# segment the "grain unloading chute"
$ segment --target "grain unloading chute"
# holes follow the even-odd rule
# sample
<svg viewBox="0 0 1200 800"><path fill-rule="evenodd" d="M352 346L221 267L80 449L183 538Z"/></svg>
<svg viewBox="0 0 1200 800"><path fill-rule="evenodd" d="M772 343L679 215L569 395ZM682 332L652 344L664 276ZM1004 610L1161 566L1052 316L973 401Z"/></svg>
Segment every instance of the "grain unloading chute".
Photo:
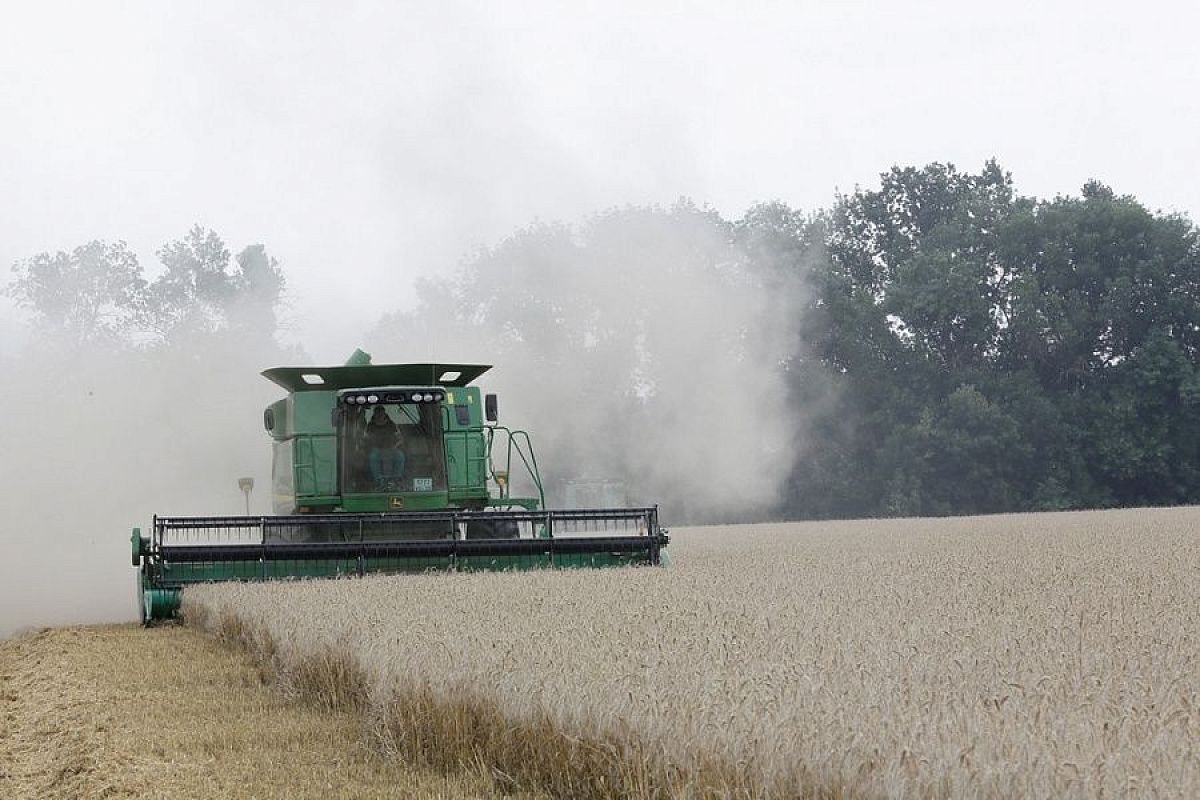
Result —
<svg viewBox="0 0 1200 800"><path fill-rule="evenodd" d="M659 525L656 507L546 510L541 478L528 434L498 425L495 398L469 384L490 367L458 364L373 365L360 350L342 367L274 368L262 373L289 392L265 411L264 424L273 441L273 516L156 517L149 536L133 531L133 564L138 567L142 622L173 616L184 586L224 580L264 580L440 570L493 570L655 564L664 562L668 535ZM510 480L515 465L528 477L537 496L513 497Z"/></svg>

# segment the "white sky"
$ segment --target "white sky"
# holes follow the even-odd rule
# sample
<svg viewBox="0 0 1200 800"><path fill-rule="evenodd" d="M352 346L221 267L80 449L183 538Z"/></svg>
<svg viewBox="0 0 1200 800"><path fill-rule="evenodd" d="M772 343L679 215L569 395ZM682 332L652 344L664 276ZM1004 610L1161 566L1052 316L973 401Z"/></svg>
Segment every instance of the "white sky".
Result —
<svg viewBox="0 0 1200 800"><path fill-rule="evenodd" d="M753 201L781 199L806 210L831 204L835 190L871 184L888 166L942 160L973 171L996 155L1026 194L1074 193L1093 175L1155 208L1200 215L1200 51L1195 40L1200 13L1192 3L1016 2L558 3L206 2L4 3L0 37L0 277L15 259L100 238L127 240L153 273L155 248L197 223L216 229L234 250L261 240L283 263L291 285L290 336L319 361L342 361L381 312L411 305L415 278L448 273L464 254L536 219L574 221L613 204L671 203L682 194L736 217ZM20 334L19 314L0 303L0 353ZM390 358L404 359L406 344L398 342Z"/></svg>

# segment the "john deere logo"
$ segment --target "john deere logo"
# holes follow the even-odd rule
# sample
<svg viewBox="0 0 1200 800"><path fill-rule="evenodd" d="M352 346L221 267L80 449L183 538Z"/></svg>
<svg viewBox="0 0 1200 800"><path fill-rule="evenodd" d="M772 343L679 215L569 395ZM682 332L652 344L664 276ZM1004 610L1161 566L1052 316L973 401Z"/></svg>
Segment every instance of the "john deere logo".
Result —
<svg viewBox="0 0 1200 800"><path fill-rule="evenodd" d="M403 497L390 497L390 504L391 508L395 509L399 509L403 508Z"/></svg>

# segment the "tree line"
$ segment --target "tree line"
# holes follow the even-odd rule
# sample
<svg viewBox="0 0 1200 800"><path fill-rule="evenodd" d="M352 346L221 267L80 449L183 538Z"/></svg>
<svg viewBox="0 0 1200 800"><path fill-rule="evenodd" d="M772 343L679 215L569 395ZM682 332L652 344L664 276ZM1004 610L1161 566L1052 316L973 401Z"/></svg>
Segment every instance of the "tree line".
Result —
<svg viewBox="0 0 1200 800"><path fill-rule="evenodd" d="M147 280L141 263L125 241L92 240L69 251L45 252L17 261L12 268L13 278L0 292L31 313L32 328L46 343L65 348L150 348L190 342L197 337L248 336L255 341L272 341L279 325L278 312L286 289L282 268L261 243L247 246L234 255L215 231L196 225L182 238L168 242L156 251L162 269L153 280Z"/></svg>
<svg viewBox="0 0 1200 800"><path fill-rule="evenodd" d="M779 202L757 204L736 220L683 200L673 206L611 209L578 226L535 224L469 256L455 275L420 282L416 308L388 315L367 336L376 342L422 342L427 350L485 342L489 356L522 365L524 382L537 382L567 416L572 396L554 392L557 384L597 404L584 429L550 426L549 440L565 461L591 458L599 471L669 489L688 460L721 456L701 449L673 452L671 442L658 443L654 464L629 456L697 408L717 423L761 414L762 426L738 428L738 468L725 480L750 493L756 480L775 487L761 516L800 518L958 514L1200 502L1200 234L1186 215L1155 212L1093 180L1077 195L1041 199L1018 195L1010 174L991 161L976 174L938 163L889 169L877 186L838 196L832 208L806 213ZM166 341L180 333L254 328L257 336L274 336L285 277L259 244L232 257L216 235L198 228L158 252L165 271L147 282L124 244L91 243L68 253L43 254L17 263L7 293L32 311L40 328L74 340ZM699 518L720 517L719 507L697 504ZM538 422L555 409L549 400Z"/></svg>
<svg viewBox="0 0 1200 800"><path fill-rule="evenodd" d="M1200 500L1200 375L1200 242L1195 225L1181 215L1152 213L1135 200L1092 181L1077 196L1040 200L1016 196L1009 175L990 162L977 176L943 165L889 171L878 191L855 191L817 222L828 254L817 262L804 339L810 357L795 374L797 398L804 398L808 373L839 386L840 406L816 419L818 447L795 466L787 508L802 516L947 514L1189 503Z"/></svg>

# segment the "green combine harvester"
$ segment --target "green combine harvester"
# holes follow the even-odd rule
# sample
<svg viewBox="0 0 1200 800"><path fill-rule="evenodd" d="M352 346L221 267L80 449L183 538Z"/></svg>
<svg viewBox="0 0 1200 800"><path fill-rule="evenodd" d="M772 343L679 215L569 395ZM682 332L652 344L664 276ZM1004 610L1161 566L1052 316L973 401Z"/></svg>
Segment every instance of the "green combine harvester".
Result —
<svg viewBox="0 0 1200 800"><path fill-rule="evenodd" d="M264 423L273 445L272 486L274 516L155 517L149 538L134 528L131 559L137 568L142 623L169 618L178 611L182 589L190 584L229 580L251 581L443 570L506 570L660 564L666 561L667 532L659 526L656 507L548 510L529 435L498 425L496 397L470 384L491 367L462 364L371 365L370 356L360 350L342 367L277 367L261 373L289 393L264 411ZM512 497L509 480L515 463L529 479L537 497Z"/></svg>

